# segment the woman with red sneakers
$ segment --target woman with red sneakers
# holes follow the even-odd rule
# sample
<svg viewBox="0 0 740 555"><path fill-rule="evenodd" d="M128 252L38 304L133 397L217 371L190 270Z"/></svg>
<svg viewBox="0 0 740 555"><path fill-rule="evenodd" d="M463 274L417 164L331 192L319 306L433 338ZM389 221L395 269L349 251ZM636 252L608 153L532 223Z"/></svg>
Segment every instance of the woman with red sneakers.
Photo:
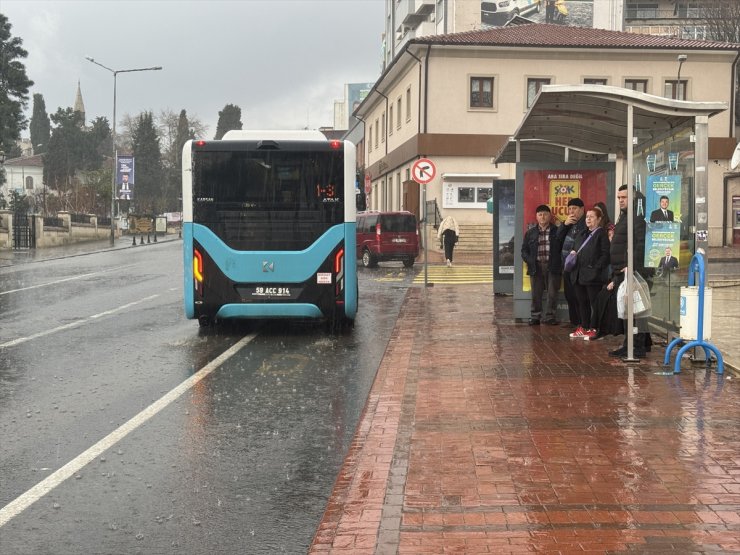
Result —
<svg viewBox="0 0 740 555"><path fill-rule="evenodd" d="M570 334L570 338L588 340L597 336L598 318L594 305L597 295L608 280L608 275L610 243L605 227L607 220L603 212L597 205L586 212L586 230L576 238L573 252L577 253L576 267L570 274L576 297L582 325Z"/></svg>

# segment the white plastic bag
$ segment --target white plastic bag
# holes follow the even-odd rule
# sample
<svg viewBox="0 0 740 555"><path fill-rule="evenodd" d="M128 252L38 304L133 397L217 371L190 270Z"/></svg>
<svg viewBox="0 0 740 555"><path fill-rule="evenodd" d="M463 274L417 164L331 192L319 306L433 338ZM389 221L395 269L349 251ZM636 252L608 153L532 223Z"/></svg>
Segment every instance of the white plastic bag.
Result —
<svg viewBox="0 0 740 555"><path fill-rule="evenodd" d="M646 282L639 273L633 272L632 290L633 300L633 316L636 318L645 318L651 316L652 312L650 291ZM627 317L626 297L627 295L627 281L623 280L618 289L617 294L617 310L619 318L624 319Z"/></svg>

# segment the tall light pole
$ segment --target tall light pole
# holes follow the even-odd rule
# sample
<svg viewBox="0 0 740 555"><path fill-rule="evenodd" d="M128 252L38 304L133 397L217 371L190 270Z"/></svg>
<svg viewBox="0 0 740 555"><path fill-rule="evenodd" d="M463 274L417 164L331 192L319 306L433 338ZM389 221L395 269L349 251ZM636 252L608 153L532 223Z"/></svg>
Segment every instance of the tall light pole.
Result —
<svg viewBox="0 0 740 555"><path fill-rule="evenodd" d="M120 70L115 70L108 67L89 56L85 56L87 60L105 69L113 74L114 81L113 92L113 114L112 131L113 153L113 164L111 194L111 218L110 245L113 246L115 237L115 228L114 217L116 193L116 167L117 159L116 136L116 91L117 75L120 73L148 71L155 71L162 70L161 66Z"/></svg>

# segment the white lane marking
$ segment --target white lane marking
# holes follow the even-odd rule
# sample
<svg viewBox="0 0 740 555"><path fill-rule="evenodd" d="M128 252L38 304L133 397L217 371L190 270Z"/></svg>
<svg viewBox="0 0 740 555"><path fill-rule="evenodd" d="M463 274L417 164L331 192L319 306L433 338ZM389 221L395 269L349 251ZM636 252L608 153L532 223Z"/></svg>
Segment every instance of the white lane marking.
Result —
<svg viewBox="0 0 740 555"><path fill-rule="evenodd" d="M29 336L18 338L4 343L0 343L0 349L14 346L20 344L61 331L79 326L99 318L116 313L141 303L158 297L160 294L155 294L136 301L84 318L77 321L33 334Z"/></svg>
<svg viewBox="0 0 740 555"><path fill-rule="evenodd" d="M0 292L0 295L4 295L33 289L47 286L83 278L88 277L102 273L103 272L93 272L89 273L80 275L61 279L46 283L39 284L22 288Z"/></svg>
<svg viewBox="0 0 740 555"><path fill-rule="evenodd" d="M85 466L146 422L180 397L188 390L213 372L242 348L256 337L256 332L246 336L211 362L125 423L62 467L8 504L0 510L0 527L4 526L7 522L66 480L81 470Z"/></svg>
<svg viewBox="0 0 740 555"><path fill-rule="evenodd" d="M120 270L126 268L136 265L126 265L114 269L110 269L73 276L66 278L64 278L49 282L26 287L0 292L0 295L4 295L12 293L20 292L56 284L88 277Z"/></svg>

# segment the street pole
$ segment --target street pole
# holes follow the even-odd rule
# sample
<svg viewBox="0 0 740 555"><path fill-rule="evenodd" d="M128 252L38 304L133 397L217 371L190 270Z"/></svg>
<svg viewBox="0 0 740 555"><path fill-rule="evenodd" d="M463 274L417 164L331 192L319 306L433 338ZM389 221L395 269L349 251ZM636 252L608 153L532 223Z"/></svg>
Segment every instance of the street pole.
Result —
<svg viewBox="0 0 740 555"><path fill-rule="evenodd" d="M113 74L114 83L113 90L113 114L112 129L113 155L111 189L111 216L110 239L110 247L114 246L115 236L115 222L114 218L115 212L116 190L117 153L116 136L116 115L117 93L117 75L120 73L163 70L161 66L120 70L115 70L108 67L89 56L85 56L87 60L105 69Z"/></svg>

